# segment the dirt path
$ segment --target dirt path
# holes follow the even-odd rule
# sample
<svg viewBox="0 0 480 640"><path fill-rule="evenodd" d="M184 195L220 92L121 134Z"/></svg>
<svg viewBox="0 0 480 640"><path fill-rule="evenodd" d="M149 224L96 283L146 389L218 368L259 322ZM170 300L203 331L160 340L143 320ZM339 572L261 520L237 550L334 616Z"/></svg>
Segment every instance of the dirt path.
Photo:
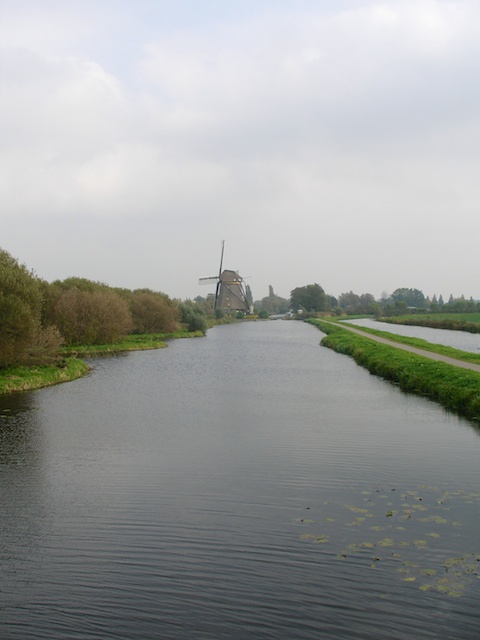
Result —
<svg viewBox="0 0 480 640"><path fill-rule="evenodd" d="M463 368L475 371L480 373L480 364L470 363L446 356L397 342L356 329L352 327L329 322L322 319L323 321L336 326L341 326L345 329L364 337L386 345L395 347L433 360L442 362Z"/></svg>

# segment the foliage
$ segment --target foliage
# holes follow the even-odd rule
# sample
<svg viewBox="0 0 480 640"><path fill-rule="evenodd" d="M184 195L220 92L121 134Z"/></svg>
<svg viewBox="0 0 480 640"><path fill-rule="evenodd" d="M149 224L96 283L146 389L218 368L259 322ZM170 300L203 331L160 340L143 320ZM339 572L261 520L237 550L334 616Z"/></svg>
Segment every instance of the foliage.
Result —
<svg viewBox="0 0 480 640"><path fill-rule="evenodd" d="M322 287L315 283L294 289L291 293L290 302L290 308L296 311L301 309L308 312L317 311L325 311L329 309L328 299Z"/></svg>
<svg viewBox="0 0 480 640"><path fill-rule="evenodd" d="M392 293L391 297L394 303L402 302L408 307L417 307L421 308L426 306L426 301L423 292L417 289L407 288L398 288Z"/></svg>
<svg viewBox="0 0 480 640"><path fill-rule="evenodd" d="M87 291L74 288L62 292L56 302L53 310L56 323L65 339L67 345L83 344L87 345L107 343L114 343L119 340L132 329L132 317L126 301L113 291Z"/></svg>
<svg viewBox="0 0 480 640"><path fill-rule="evenodd" d="M51 345L52 332L42 335L41 319L42 309L42 293L40 283L37 277L23 265L21 265L6 251L0 250L0 367L6 367L21 363L31 359L36 348L40 356L42 341L46 351L47 345Z"/></svg>
<svg viewBox="0 0 480 640"><path fill-rule="evenodd" d="M109 291L112 289L107 284L90 280L85 278L77 277L69 277L62 281L56 280L51 284L62 291L67 291L73 289L84 292L91 293L102 291Z"/></svg>
<svg viewBox="0 0 480 640"><path fill-rule="evenodd" d="M328 324L317 319L307 320L328 335L322 340L321 344L342 353L353 357L358 364L365 367L372 373L399 384L402 390L427 396L441 404L446 408L471 418L480 419L480 374L475 372L425 358L412 353L403 351L394 347L380 344L352 333L339 325Z"/></svg>
<svg viewBox="0 0 480 640"><path fill-rule="evenodd" d="M279 315L284 314L288 312L290 308L290 302L286 299L279 296L274 293L273 286L269 284L269 295L261 300L256 302L255 305L259 310L267 313L267 315Z"/></svg>
<svg viewBox="0 0 480 640"><path fill-rule="evenodd" d="M205 335L208 327L206 314L203 308L191 301L186 301L180 305L180 315L181 321L191 332L200 331Z"/></svg>
<svg viewBox="0 0 480 640"><path fill-rule="evenodd" d="M247 283L245 290L245 296L249 307L253 306L253 295L251 289L251 288Z"/></svg>
<svg viewBox="0 0 480 640"><path fill-rule="evenodd" d="M338 305L342 311L349 315L370 314L374 314L377 310L378 306L373 295L368 293L358 295L351 292L341 294L338 299Z"/></svg>
<svg viewBox="0 0 480 640"><path fill-rule="evenodd" d="M398 324L419 326L444 329L464 331L472 333L480 333L480 313L450 314L442 314L438 313L433 315L416 315L396 316L382 319L383 321Z"/></svg>
<svg viewBox="0 0 480 640"><path fill-rule="evenodd" d="M209 294L206 298L199 296L195 297L193 301L197 307L202 308L206 316L216 316L217 309L214 309L215 299L215 294ZM185 302L189 303L192 301L187 301ZM179 300L178 304L181 304Z"/></svg>
<svg viewBox="0 0 480 640"><path fill-rule="evenodd" d="M145 334L161 332L173 332L179 329L179 309L167 295L146 289L134 291L131 297L130 304L130 309L132 314L133 326L133 331L136 333Z"/></svg>

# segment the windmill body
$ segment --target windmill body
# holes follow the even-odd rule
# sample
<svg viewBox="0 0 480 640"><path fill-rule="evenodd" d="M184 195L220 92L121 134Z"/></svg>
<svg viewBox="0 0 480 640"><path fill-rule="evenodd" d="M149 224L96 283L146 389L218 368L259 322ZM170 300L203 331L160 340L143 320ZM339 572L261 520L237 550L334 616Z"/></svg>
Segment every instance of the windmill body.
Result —
<svg viewBox="0 0 480 640"><path fill-rule="evenodd" d="M244 289L243 280L237 272L230 270L225 270L220 274L218 296L217 294L215 307L227 311L233 310L248 313L249 308Z"/></svg>
<svg viewBox="0 0 480 640"><path fill-rule="evenodd" d="M219 308L225 312L240 311L247 313L250 311L243 282L243 278L235 271L231 270L222 270L224 247L224 242L223 240L220 264L219 275L205 278L200 278L199 284L212 284L216 283L215 304L215 309Z"/></svg>

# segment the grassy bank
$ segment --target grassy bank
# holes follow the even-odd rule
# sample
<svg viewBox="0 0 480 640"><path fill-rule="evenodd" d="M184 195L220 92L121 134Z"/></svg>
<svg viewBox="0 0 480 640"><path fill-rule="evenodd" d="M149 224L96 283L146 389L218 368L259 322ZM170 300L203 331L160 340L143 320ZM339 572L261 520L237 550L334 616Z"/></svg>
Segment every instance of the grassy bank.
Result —
<svg viewBox="0 0 480 640"><path fill-rule="evenodd" d="M168 346L166 340L190 337L198 337L203 336L202 332L179 331L175 333L171 333L136 335L130 335L120 342L113 344L69 347L62 350L62 354L65 358L64 364L58 367L54 366L21 366L0 371L0 395L20 391L32 390L74 380L84 375L89 371L90 367L78 357L97 357L117 354L128 351L158 349Z"/></svg>
<svg viewBox="0 0 480 640"><path fill-rule="evenodd" d="M167 346L167 340L183 338L198 337L204 336L201 331L191 332L183 330L173 333L145 334L132 334L127 336L121 341L117 343L111 344L68 347L62 350L65 355L73 355L84 357L90 357L110 355L128 351L147 350L163 348Z"/></svg>
<svg viewBox="0 0 480 640"><path fill-rule="evenodd" d="M86 374L89 370L89 366L84 362L75 358L68 358L62 366L34 366L30 367L20 366L3 370L0 376L0 394L7 394L18 391L23 391L32 390L74 380Z"/></svg>
<svg viewBox="0 0 480 640"><path fill-rule="evenodd" d="M426 358L385 345L374 342L352 333L338 325L329 324L317 319L309 319L308 322L327 334L320 344L336 351L353 357L358 364L368 369L371 373L398 384L403 391L422 395L438 402L447 409L475 420L480 420L480 374L441 362L431 361Z"/></svg>
<svg viewBox="0 0 480 640"><path fill-rule="evenodd" d="M419 326L444 329L457 330L473 333L480 333L480 313L467 313L445 314L439 313L437 314L414 314L382 318L381 321L389 323Z"/></svg>
<svg viewBox="0 0 480 640"><path fill-rule="evenodd" d="M447 346L428 342L422 339L404 336L374 329L368 327L360 326L346 322L341 323L350 326L361 331L382 337L398 343L404 344L435 353L458 359L466 362L470 362L476 364L480 364L480 354L466 352Z"/></svg>

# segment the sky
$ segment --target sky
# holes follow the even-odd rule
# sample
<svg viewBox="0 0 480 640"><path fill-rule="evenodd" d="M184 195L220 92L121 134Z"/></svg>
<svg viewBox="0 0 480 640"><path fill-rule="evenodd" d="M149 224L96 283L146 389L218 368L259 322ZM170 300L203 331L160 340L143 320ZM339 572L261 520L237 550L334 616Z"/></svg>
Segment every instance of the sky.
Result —
<svg viewBox="0 0 480 640"><path fill-rule="evenodd" d="M226 241L223 267L240 271L256 300L268 295L270 284L277 295L288 297L294 288L318 282L329 296L351 291L382 297L400 287L418 288L428 295L480 297L480 1L471 0L0 0L0 247L48 282L75 276L131 289L147 287L184 300L214 291L198 284L199 277L218 274L222 239Z"/></svg>

